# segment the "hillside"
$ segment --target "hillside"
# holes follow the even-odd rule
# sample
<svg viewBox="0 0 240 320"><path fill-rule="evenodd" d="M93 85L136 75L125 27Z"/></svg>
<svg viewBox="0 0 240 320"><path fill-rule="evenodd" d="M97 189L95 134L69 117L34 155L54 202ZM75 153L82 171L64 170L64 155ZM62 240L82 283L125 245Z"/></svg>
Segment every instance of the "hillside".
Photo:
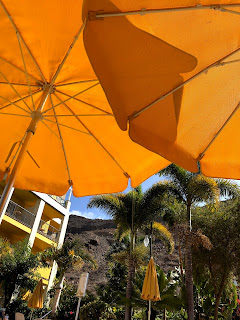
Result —
<svg viewBox="0 0 240 320"><path fill-rule="evenodd" d="M106 254L114 240L114 233L116 226L112 220L89 219L79 216L71 215L69 221L66 238L75 236L79 237L89 252L94 257L98 264L98 269L90 272L88 289L92 291L97 284L106 282L106 274L108 266L108 263L105 258ZM164 245L159 241L155 241L154 244L153 249L155 261L166 271L173 270L178 264L177 246L171 255L167 255ZM76 272L68 272L65 277L73 283L77 283L80 275Z"/></svg>

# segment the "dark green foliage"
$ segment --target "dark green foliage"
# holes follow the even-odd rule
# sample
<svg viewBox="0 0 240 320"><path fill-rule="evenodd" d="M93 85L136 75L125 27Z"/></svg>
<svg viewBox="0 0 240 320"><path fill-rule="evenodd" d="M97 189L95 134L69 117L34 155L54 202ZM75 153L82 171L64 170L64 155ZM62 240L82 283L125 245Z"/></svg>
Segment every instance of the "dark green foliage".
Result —
<svg viewBox="0 0 240 320"><path fill-rule="evenodd" d="M0 281L2 288L4 292L5 300L4 306L7 307L8 306L13 293L15 289L19 288L33 291L37 283L36 274L36 269L39 267L40 263L38 255L31 253L31 249L28 245L27 240L16 244L11 246L10 250L4 253L0 257Z"/></svg>
<svg viewBox="0 0 240 320"><path fill-rule="evenodd" d="M58 308L57 315L57 319L60 320L66 319L70 320L74 320L75 318L76 311L78 302L78 298L76 296L76 287L67 282L65 282L61 294L60 302Z"/></svg>
<svg viewBox="0 0 240 320"><path fill-rule="evenodd" d="M45 307L41 309L35 309L33 310L27 307L27 302L18 297L18 298L12 301L8 306L6 312L9 316L9 319L11 320L15 320L15 313L18 312L23 313L25 317L25 320L30 320L32 313L32 319L40 318L42 316L48 312L49 310Z"/></svg>
<svg viewBox="0 0 240 320"><path fill-rule="evenodd" d="M204 303L205 314L207 312L206 304L211 308L212 299L214 296L214 305L216 305L216 312L218 311L221 317L221 310L224 303L229 306L229 303L224 301L230 294L229 286L232 285L232 278L233 274L238 279L240 264L240 244L239 240L240 236L239 221L239 215L240 205L239 201L228 200L226 203L222 203L218 209L214 211L209 210L207 207L196 209L194 213L193 227L200 228L203 232L210 240L213 246L211 250L207 250L202 247L193 248L193 262L195 283L199 282L200 274L201 276L201 282L206 281L207 286L212 288L205 288L208 292L208 297ZM225 305L225 311L228 309ZM208 313L211 313L210 308Z"/></svg>
<svg viewBox="0 0 240 320"><path fill-rule="evenodd" d="M59 274L63 276L68 269L73 267L81 269L84 263L84 262L94 267L96 266L96 263L92 257L87 252L83 247L82 242L77 238L72 239L66 239L64 243L61 248L51 247L44 251L41 255L41 259L47 264L54 260L58 263L58 270Z"/></svg>

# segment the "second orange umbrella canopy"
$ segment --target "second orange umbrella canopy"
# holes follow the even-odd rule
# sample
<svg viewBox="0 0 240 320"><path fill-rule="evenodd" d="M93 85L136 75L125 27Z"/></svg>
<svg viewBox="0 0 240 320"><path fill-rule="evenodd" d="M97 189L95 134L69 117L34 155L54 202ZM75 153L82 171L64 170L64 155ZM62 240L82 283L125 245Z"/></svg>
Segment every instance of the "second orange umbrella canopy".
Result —
<svg viewBox="0 0 240 320"><path fill-rule="evenodd" d="M87 53L109 101L120 128L128 131L132 140L190 171L197 172L200 165L202 173L208 176L240 179L240 141L239 137L240 117L240 77L240 35L238 31L240 26L240 1L208 0L157 1L151 0L133 1L109 0L96 1L86 0L84 14L90 18L84 31L84 40Z"/></svg>

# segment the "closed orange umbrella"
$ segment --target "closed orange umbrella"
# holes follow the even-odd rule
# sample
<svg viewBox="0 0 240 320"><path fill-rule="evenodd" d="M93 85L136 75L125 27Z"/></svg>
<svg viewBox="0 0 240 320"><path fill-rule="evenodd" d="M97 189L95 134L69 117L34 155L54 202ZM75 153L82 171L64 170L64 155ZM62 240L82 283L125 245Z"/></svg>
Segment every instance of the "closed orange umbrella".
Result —
<svg viewBox="0 0 240 320"><path fill-rule="evenodd" d="M154 263L153 257L151 257L150 261L147 268L145 277L142 290L141 299L148 300L149 302L154 301L159 301L160 299L160 295L158 281L155 264ZM149 318L150 320L151 310L151 303L149 303Z"/></svg>
<svg viewBox="0 0 240 320"><path fill-rule="evenodd" d="M36 308L43 308L43 292L44 294L43 288L43 284L42 279L41 279L35 289L33 293L30 297L28 303L28 307L31 308L35 309Z"/></svg>
<svg viewBox="0 0 240 320"><path fill-rule="evenodd" d="M67 192L68 188L72 185L74 196L82 196L123 191L127 186L130 177L133 188L168 164L169 162L133 142L126 132L122 132L117 125L104 91L93 69L85 49L83 32L89 22L82 0L51 0L36 1L26 0L19 2L11 0L1 0L0 5L0 129L1 136L0 143L0 178L7 177L8 183L1 200L0 212L4 212L12 186L19 188L61 195ZM100 0L99 4L102 9L102 4Z"/></svg>
<svg viewBox="0 0 240 320"><path fill-rule="evenodd" d="M101 1L85 1L85 14L91 11L90 19L84 31L85 46L94 69L104 89L120 128L128 131L132 140L190 171L197 172L199 163L203 174L208 176L240 179L240 141L239 137L240 117L240 80L239 76L240 64L240 1L182 0L167 1L143 0L121 1L123 0Z"/></svg>

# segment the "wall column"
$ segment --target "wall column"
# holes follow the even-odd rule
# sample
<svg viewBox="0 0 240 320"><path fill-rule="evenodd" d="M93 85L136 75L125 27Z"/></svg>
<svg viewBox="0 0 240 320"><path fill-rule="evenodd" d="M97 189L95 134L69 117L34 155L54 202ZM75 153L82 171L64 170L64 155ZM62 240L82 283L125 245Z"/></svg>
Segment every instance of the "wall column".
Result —
<svg viewBox="0 0 240 320"><path fill-rule="evenodd" d="M58 238L58 242L57 247L60 248L63 244L67 228L69 217L69 213L70 212L66 213L63 219L61 225L61 229ZM47 291L51 289L53 284L53 282L57 272L57 264L54 260L52 267L51 273L49 279ZM69 209L71 204L69 201Z"/></svg>
<svg viewBox="0 0 240 320"><path fill-rule="evenodd" d="M66 213L62 221L61 226L61 230L58 236L58 247L59 249L62 245L63 244L66 232L69 219L69 213L70 212Z"/></svg>
<svg viewBox="0 0 240 320"><path fill-rule="evenodd" d="M38 229L42 215L44 209L45 203L42 199L38 199L35 206L33 210L34 216L35 214L35 219L33 224L32 229L30 234L28 243L31 248L33 247L34 242Z"/></svg>

